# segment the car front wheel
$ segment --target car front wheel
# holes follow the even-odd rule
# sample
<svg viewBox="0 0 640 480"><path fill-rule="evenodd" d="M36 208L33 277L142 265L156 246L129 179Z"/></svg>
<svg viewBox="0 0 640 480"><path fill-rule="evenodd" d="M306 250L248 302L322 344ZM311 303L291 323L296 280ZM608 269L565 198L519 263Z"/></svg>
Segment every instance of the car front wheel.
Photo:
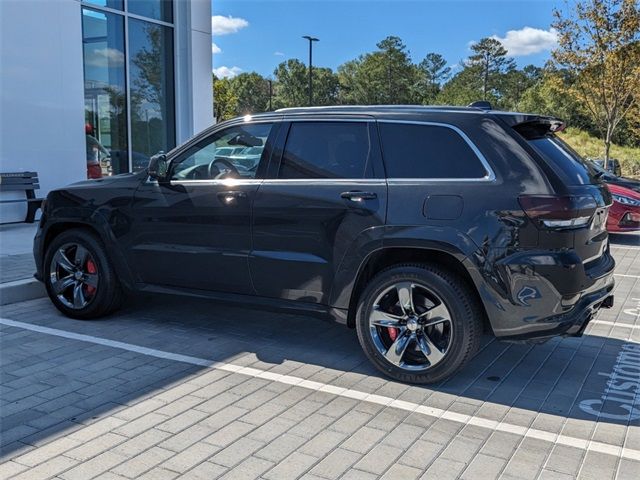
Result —
<svg viewBox="0 0 640 480"><path fill-rule="evenodd" d="M461 368L478 350L482 333L482 317L476 299L463 280L448 271L435 266L412 264L396 266L383 271L372 279L363 293L357 312L356 327L360 343L366 355L380 371L399 381L422 384L437 382L446 378Z"/></svg>
<svg viewBox="0 0 640 480"><path fill-rule="evenodd" d="M104 245L98 237L86 230L74 229L63 233L53 239L46 252L44 264L44 282L51 301L63 314L76 319L91 319L103 316L118 308L122 300L122 292L114 270L107 255Z"/></svg>

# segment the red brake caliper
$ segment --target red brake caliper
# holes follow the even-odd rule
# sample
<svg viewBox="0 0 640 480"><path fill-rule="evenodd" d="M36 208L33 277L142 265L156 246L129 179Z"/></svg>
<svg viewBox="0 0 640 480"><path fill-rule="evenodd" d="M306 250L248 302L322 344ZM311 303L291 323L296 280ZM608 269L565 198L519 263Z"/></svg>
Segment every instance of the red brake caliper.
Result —
<svg viewBox="0 0 640 480"><path fill-rule="evenodd" d="M88 259L86 265L86 269L87 273L92 274L93 274L97 273L97 269L95 263L90 259ZM96 288L90 285L85 285L87 293L91 295L95 293Z"/></svg>
<svg viewBox="0 0 640 480"><path fill-rule="evenodd" d="M396 339L398 334L398 329L397 329L393 327L387 327L388 329L388 333L391 340L393 343Z"/></svg>

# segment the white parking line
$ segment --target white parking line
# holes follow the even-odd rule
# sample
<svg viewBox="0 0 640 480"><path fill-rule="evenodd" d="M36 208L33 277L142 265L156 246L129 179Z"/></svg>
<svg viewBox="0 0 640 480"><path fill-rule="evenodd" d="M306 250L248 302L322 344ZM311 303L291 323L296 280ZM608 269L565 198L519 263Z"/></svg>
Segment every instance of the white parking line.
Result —
<svg viewBox="0 0 640 480"><path fill-rule="evenodd" d="M640 460L640 450L625 448L611 444L583 439L483 418L449 411L383 396L345 388L301 378L223 362L216 362L201 358L154 349L117 341L16 321L10 319L0 318L0 324L55 336L106 346L164 359L240 374L327 393L339 396L377 404L468 425L472 425L500 432L514 433L521 436L579 448L583 450L602 453L632 460Z"/></svg>
<svg viewBox="0 0 640 480"><path fill-rule="evenodd" d="M592 320L589 324L589 325L593 324L597 324L608 325L618 327L634 329L640 329L640 325L624 324L625 323L607 321L601 320Z"/></svg>
<svg viewBox="0 0 640 480"><path fill-rule="evenodd" d="M610 244L610 248L620 249L629 250L640 250L640 247L633 246L619 245Z"/></svg>
<svg viewBox="0 0 640 480"><path fill-rule="evenodd" d="M636 278L636 279L640 278L640 275L636 275L622 274L615 274L613 275L619 277L632 278Z"/></svg>

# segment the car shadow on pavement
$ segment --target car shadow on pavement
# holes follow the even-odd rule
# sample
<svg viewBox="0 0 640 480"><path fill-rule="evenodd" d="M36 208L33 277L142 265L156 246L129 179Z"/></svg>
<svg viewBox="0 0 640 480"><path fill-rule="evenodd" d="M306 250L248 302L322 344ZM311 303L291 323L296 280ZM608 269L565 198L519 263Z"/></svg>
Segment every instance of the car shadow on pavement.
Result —
<svg viewBox="0 0 640 480"><path fill-rule="evenodd" d="M496 341L486 335L481 350L462 371L440 384L424 386L405 385L389 380L372 367L361 351L354 331L344 326L301 315L244 308L207 300L165 296L143 296L132 302L122 311L101 321L79 322L62 317L46 300L35 300L38 314L25 321L63 330L209 360L244 365L435 407L467 413L488 405L496 405L494 420L499 420L509 411L517 411L525 415L586 420L604 422L622 427L637 422L640 412L633 403L640 367L640 348L637 343L597 335L553 340L541 345L513 344ZM29 332L33 337L24 334L22 344L3 342L1 355L3 385L8 386L0 410L2 437L0 452L4 458L28 445L39 445L90 423L113 411L176 386L202 372L202 367L95 344ZM605 391L615 374L633 377L625 390ZM12 398L12 382L34 392L22 398ZM86 351L84 356L69 362L55 354L67 355L80 350ZM20 335L20 328L2 326L2 339L9 333ZM40 369L38 362L48 364Z"/></svg>

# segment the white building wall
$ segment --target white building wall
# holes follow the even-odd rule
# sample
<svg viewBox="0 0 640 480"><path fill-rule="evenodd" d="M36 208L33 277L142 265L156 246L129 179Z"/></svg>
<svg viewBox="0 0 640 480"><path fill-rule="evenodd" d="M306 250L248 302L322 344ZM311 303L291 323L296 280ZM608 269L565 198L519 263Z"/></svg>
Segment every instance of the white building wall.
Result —
<svg viewBox="0 0 640 480"><path fill-rule="evenodd" d="M80 0L0 0L0 172L37 171L40 178L41 190L36 194L43 197L52 189L86 178L86 155L84 125L84 81L83 76L81 11ZM211 0L175 0L176 104L177 143L182 142L213 123L211 73ZM26 213L26 203L0 204L0 223L23 220ZM24 192L1 192L0 199L24 198Z"/></svg>
<svg viewBox="0 0 640 480"><path fill-rule="evenodd" d="M191 0L190 2L178 1L176 5L176 23L187 27L177 30L176 35L176 50L177 54L176 81L177 88L176 101L182 111L177 123L177 142L182 143L192 136L213 124L212 56L211 51L211 0Z"/></svg>
<svg viewBox="0 0 640 480"><path fill-rule="evenodd" d="M86 178L86 162L84 126L82 43L80 6L76 0L0 0L0 172L37 171L41 182L40 195L44 196L50 189ZM0 222L25 220L26 203L0 204ZM0 198L24 198L24 192L2 192Z"/></svg>

